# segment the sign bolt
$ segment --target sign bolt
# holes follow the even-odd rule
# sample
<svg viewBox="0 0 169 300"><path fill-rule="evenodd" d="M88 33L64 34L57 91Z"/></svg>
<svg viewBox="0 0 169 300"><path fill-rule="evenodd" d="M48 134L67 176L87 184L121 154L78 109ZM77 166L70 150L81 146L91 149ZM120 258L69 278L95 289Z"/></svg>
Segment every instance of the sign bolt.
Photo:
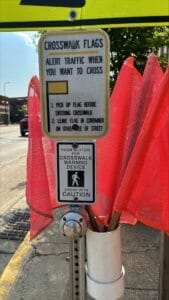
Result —
<svg viewBox="0 0 169 300"><path fill-rule="evenodd" d="M77 15L76 11L72 10L69 12L69 19L70 21L74 21L76 19Z"/></svg>
<svg viewBox="0 0 169 300"><path fill-rule="evenodd" d="M78 124L74 124L73 123L72 128L74 131L78 131L79 129L79 128Z"/></svg>
<svg viewBox="0 0 169 300"><path fill-rule="evenodd" d="M75 150L76 149L80 146L76 143L73 143L72 146Z"/></svg>

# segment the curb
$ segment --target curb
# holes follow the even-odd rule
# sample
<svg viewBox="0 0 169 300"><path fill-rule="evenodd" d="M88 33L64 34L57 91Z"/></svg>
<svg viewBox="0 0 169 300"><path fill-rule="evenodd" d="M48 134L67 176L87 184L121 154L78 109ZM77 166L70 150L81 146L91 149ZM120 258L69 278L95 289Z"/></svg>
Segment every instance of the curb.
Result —
<svg viewBox="0 0 169 300"><path fill-rule="evenodd" d="M30 233L28 232L23 241L18 248L15 253L10 260L0 278L0 300L4 300L8 296L20 273L22 268L22 264L28 252L31 248L30 237Z"/></svg>

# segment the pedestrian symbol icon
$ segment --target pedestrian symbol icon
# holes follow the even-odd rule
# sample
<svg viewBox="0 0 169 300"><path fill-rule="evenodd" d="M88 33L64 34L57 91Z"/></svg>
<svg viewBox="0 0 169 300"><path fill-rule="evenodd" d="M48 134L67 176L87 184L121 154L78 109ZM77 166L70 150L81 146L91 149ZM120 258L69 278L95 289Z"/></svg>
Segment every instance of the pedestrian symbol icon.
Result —
<svg viewBox="0 0 169 300"><path fill-rule="evenodd" d="M78 172L75 172L72 176L72 186L79 186L79 183L78 182L80 179L78 175Z"/></svg>
<svg viewBox="0 0 169 300"><path fill-rule="evenodd" d="M68 171L68 187L84 187L84 171Z"/></svg>

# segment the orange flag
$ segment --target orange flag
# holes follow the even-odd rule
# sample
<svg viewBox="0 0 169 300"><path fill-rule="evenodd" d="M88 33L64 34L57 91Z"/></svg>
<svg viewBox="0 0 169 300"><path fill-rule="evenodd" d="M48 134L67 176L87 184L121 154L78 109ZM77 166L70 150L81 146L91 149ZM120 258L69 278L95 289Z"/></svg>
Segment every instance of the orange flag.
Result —
<svg viewBox="0 0 169 300"><path fill-rule="evenodd" d="M161 79L163 75L158 59L153 53L148 58L143 75L142 77L134 66L134 58L130 57L124 63L120 72L111 97L110 108L110 120L109 118L110 128L108 133L104 138L97 141L97 202L92 208L95 215L104 225L108 225L112 214L115 199L120 187L136 142L148 109L151 104L152 99L158 88ZM136 223L137 219L125 211L122 215L121 220L122 222Z"/></svg>
<svg viewBox="0 0 169 300"><path fill-rule="evenodd" d="M127 169L114 203L114 211L120 212L127 211L140 221L147 225L166 232L169 233L169 67L168 67L151 102L133 152L127 167Z"/></svg>
<svg viewBox="0 0 169 300"><path fill-rule="evenodd" d="M126 162L123 158L125 151L128 151L126 141L131 139L133 124L131 121L135 115L138 102L138 96L140 91L141 81L142 79L141 75L134 66L134 58L130 56L124 63L120 72L113 92L110 100L109 130L107 135L96 142L97 159L96 161L97 183L97 193L96 204L92 206L92 210L95 216L105 225L107 225L110 218L113 207L114 200L119 187L122 169L125 168Z"/></svg>
<svg viewBox="0 0 169 300"><path fill-rule="evenodd" d="M54 154L55 142L46 138L43 134L41 127L40 104L39 81L35 75L31 80L29 85L28 94L28 128L29 132L28 139L27 170L27 180L26 195L28 204L31 210L30 227L30 236L32 240L35 236L39 233L49 224L52 222L53 218L52 213L52 209L59 206L55 199L55 189Z"/></svg>

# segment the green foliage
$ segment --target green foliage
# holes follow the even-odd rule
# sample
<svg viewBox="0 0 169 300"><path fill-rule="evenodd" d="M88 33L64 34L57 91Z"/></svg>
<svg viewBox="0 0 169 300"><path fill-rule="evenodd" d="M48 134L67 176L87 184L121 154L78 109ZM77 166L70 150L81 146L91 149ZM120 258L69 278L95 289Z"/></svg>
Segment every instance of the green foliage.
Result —
<svg viewBox="0 0 169 300"><path fill-rule="evenodd" d="M27 114L27 105L26 104L22 104L18 109L19 114L23 117L23 116Z"/></svg>
<svg viewBox="0 0 169 300"><path fill-rule="evenodd" d="M153 36L155 44L156 43L158 43L159 47L163 47L165 45L169 47L169 27L165 26L166 27L156 27L154 30L154 36Z"/></svg>
<svg viewBox="0 0 169 300"><path fill-rule="evenodd" d="M136 66L138 70L142 73L144 69L147 57L152 51L156 54L160 54L159 48L166 46L166 48L169 47L169 27L139 27L137 28L131 28L105 29L110 38L111 60L111 66L110 64L111 72L111 87L113 86L117 77L119 71L124 61L127 57L132 56L136 57ZM162 66L165 68L167 63L167 54L161 54L159 58Z"/></svg>

